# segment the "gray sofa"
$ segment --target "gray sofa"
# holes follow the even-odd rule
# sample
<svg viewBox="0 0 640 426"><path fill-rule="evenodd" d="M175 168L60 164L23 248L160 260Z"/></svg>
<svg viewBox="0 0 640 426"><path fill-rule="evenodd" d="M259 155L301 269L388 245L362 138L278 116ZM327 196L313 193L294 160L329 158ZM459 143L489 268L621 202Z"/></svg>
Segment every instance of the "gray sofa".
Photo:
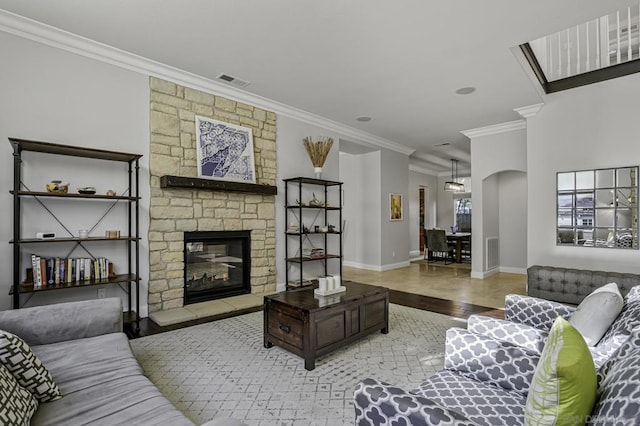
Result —
<svg viewBox="0 0 640 426"><path fill-rule="evenodd" d="M612 282L617 283L622 296L626 295L631 288L640 284L640 275L634 274L575 269L547 266L534 265L527 269L527 295L547 300L577 305L589 294L595 289Z"/></svg>
<svg viewBox="0 0 640 426"><path fill-rule="evenodd" d="M51 374L62 393L63 397L55 401L40 404L30 425L75 425L79 424L110 425L124 424L137 425L193 425L192 421L174 407L146 377L131 351L127 337L122 331L122 308L120 298L105 299L66 303L0 312L0 328L18 336L27 342ZM208 426L235 426L243 423L232 419L215 419L207 423Z"/></svg>
<svg viewBox="0 0 640 426"><path fill-rule="evenodd" d="M468 329L454 328L448 330L446 337L444 370L427 379L416 389L408 391L371 378L360 381L354 393L354 403L357 426L390 425L520 425L525 423L524 409L529 391L551 323L559 316L568 318L575 311L574 307L526 296L510 295L507 299L505 314L507 321L473 316L469 318ZM585 285L590 286L600 282L602 274L617 282L624 282L620 286L625 295L624 308L599 343L591 349L598 376L598 387L595 406L586 423L590 425L639 425L640 407L640 286L629 287L639 277L628 274L609 274L591 271L565 270L561 273L588 277ZM534 267L534 273L542 272L538 281L545 290L559 297L570 293L576 297L584 286L573 284L568 277L559 274L558 268ZM568 286L564 292L562 285Z"/></svg>

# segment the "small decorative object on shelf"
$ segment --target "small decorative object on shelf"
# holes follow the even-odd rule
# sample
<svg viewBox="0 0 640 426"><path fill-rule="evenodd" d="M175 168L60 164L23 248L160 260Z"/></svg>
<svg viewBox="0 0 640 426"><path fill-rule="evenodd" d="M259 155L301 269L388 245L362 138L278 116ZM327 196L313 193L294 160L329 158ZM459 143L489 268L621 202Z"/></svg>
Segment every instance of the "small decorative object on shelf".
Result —
<svg viewBox="0 0 640 426"><path fill-rule="evenodd" d="M51 182L47 183L46 188L48 192L57 193L68 193L69 183L65 182L63 182L60 180L52 180Z"/></svg>
<svg viewBox="0 0 640 426"><path fill-rule="evenodd" d="M116 196L116 192L115 191L110 189L111 190L107 190L106 193L107 196Z"/></svg>
<svg viewBox="0 0 640 426"><path fill-rule="evenodd" d="M312 207L323 207L324 205L324 203L318 199L316 197L315 193L313 193L313 198L309 201L308 205Z"/></svg>
<svg viewBox="0 0 640 426"><path fill-rule="evenodd" d="M79 238L84 239L88 238L89 232L87 229L82 229L78 231L78 234Z"/></svg>
<svg viewBox="0 0 640 426"><path fill-rule="evenodd" d="M112 239L116 239L120 238L120 231L118 230L107 230L105 233L106 238Z"/></svg>
<svg viewBox="0 0 640 426"><path fill-rule="evenodd" d="M83 187L77 189L79 194L86 194L91 195L96 193L96 191L95 187Z"/></svg>
<svg viewBox="0 0 640 426"><path fill-rule="evenodd" d="M330 150L333 144L333 139L329 137L320 137L314 143L311 137L305 137L303 140L307 153L314 167L314 172L317 179L321 179L322 168L328 156Z"/></svg>

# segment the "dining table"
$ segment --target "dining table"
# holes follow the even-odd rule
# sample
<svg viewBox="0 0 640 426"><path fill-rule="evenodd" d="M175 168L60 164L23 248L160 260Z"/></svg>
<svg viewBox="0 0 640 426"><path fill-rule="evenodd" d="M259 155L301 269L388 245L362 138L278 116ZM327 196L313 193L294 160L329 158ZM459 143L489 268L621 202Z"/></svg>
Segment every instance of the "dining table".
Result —
<svg viewBox="0 0 640 426"><path fill-rule="evenodd" d="M469 241L471 237L471 232L457 232L455 233L446 233L446 237L448 241L455 242L456 246L455 255L455 263L462 263L462 258L461 254L462 244L463 241Z"/></svg>

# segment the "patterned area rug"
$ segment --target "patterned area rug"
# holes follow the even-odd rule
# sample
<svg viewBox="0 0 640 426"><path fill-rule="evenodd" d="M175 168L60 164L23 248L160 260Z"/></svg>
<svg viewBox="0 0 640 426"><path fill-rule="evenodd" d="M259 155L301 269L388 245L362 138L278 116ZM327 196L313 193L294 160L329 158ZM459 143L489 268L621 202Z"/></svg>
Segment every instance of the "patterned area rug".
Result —
<svg viewBox="0 0 640 426"><path fill-rule="evenodd" d="M200 424L216 416L236 417L251 426L325 425L329 426L352 425L354 420L352 397L355 386L362 379L372 377L408 389L416 388L422 381L442 368L444 357L444 338L446 329L453 326L465 327L465 322L443 315L392 304L390 304L389 335L375 333L331 354L319 358L313 371L305 371L303 359L278 347L263 348L263 314L258 312L132 340L131 345L146 374L170 401L193 421Z"/></svg>

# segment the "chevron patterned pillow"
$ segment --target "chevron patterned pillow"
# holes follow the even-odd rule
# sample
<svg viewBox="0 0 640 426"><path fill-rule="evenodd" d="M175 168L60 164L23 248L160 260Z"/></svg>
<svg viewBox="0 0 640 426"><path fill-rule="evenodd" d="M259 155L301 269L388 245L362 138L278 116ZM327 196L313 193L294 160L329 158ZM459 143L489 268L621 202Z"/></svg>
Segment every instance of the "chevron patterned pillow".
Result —
<svg viewBox="0 0 640 426"><path fill-rule="evenodd" d="M38 402L32 394L20 386L14 377L7 369L0 365L0 424L5 425L14 425L18 426L29 425L30 421L38 406Z"/></svg>
<svg viewBox="0 0 640 426"><path fill-rule="evenodd" d="M62 395L58 387L54 382L52 377L46 368L23 339L8 332L0 330L0 362L13 376L21 386L33 394L34 397L40 402L47 402L55 400L61 397Z"/></svg>

